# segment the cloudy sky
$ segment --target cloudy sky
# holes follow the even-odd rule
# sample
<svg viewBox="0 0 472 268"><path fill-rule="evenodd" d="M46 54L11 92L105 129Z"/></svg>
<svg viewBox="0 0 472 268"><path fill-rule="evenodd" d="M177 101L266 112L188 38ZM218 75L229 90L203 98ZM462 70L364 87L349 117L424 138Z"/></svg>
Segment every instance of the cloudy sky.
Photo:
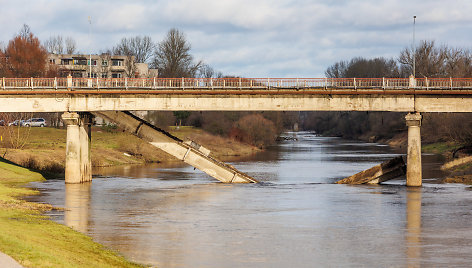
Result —
<svg viewBox="0 0 472 268"><path fill-rule="evenodd" d="M192 54L227 75L241 75L247 77L323 77L327 67L337 61L350 59L357 56L369 58L378 57L397 57L400 50L412 44L413 28L413 16L417 15L416 40L434 40L438 43L463 48L472 46L472 0L350 0L143 0L100 0L0 0L0 42L6 43L19 31L23 24L28 24L34 34L44 41L52 35L72 36L77 42L79 50L84 53L97 53L113 46L123 37L142 35L150 36L155 42L161 41L170 28L175 27L183 31L192 46ZM91 34L89 39L89 15L92 19Z"/></svg>

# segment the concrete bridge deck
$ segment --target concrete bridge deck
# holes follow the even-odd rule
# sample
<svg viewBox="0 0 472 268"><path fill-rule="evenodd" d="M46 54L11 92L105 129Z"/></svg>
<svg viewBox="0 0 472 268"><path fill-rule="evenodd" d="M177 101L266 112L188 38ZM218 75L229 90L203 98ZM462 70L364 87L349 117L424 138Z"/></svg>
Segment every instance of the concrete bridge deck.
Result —
<svg viewBox="0 0 472 268"><path fill-rule="evenodd" d="M263 78L233 78L211 79L192 78L162 79L125 79L41 78L2 78L0 82L0 112L52 112L75 111L107 111L150 110L173 111L177 110L200 111L204 110L209 111L382 111L405 112L472 112L472 79L467 78L459 79L428 79L376 78L354 79L285 79Z"/></svg>

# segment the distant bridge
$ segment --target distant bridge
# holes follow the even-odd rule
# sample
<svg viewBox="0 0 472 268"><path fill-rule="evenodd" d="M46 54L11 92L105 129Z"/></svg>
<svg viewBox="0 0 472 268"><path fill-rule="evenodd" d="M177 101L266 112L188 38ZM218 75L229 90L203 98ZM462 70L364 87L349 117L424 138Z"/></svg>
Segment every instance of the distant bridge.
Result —
<svg viewBox="0 0 472 268"><path fill-rule="evenodd" d="M0 112L65 112L62 119L68 126L68 135L66 167L66 182L83 182L91 179L89 147L90 139L90 116L81 112L92 112L112 119L118 124L158 147L195 166L224 182L255 182L249 176L210 158L203 147L175 139L150 127L143 130L145 123L130 115L118 111L176 111L180 110L193 111L380 111L407 112L406 121L408 128L407 186L420 186L422 182L421 167L421 139L420 135L421 113L428 112L472 112L472 78L344 78L340 79L318 78L222 78L218 79L190 78L139 78L101 79L74 78L70 77L64 78L0 78Z"/></svg>

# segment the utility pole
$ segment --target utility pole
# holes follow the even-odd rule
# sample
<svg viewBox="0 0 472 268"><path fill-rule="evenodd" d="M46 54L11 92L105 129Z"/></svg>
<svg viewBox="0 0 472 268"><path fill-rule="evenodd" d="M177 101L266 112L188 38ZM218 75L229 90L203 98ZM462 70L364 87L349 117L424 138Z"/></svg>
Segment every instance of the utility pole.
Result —
<svg viewBox="0 0 472 268"><path fill-rule="evenodd" d="M415 35L416 18L416 16L413 16L414 21L413 26L413 76L416 77L416 52Z"/></svg>
<svg viewBox="0 0 472 268"><path fill-rule="evenodd" d="M89 25L89 42L90 46L89 49L89 78L92 78L92 66L91 55L92 51L91 53L92 48L91 41L91 16L88 17Z"/></svg>

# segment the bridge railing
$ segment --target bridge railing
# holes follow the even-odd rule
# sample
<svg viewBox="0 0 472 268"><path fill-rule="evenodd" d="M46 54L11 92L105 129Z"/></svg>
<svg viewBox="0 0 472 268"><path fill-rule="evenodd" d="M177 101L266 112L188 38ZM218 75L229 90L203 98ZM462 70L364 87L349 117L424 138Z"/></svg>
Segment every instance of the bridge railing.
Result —
<svg viewBox="0 0 472 268"><path fill-rule="evenodd" d="M472 78L417 78L413 80L406 78L290 78L72 78L0 78L0 90L39 90L43 89L70 90L86 89L91 90L130 90L134 89L155 90L161 90L165 89L176 90L188 90L197 89L201 90L228 89L234 89L290 90L309 89L321 90L325 89L334 90L360 90L371 89L382 90L409 89L413 90L418 89L434 90L455 89L472 89Z"/></svg>
<svg viewBox="0 0 472 268"><path fill-rule="evenodd" d="M472 79L470 78L417 78L416 81L416 86L417 88L434 90L435 89L471 89L472 87Z"/></svg>

